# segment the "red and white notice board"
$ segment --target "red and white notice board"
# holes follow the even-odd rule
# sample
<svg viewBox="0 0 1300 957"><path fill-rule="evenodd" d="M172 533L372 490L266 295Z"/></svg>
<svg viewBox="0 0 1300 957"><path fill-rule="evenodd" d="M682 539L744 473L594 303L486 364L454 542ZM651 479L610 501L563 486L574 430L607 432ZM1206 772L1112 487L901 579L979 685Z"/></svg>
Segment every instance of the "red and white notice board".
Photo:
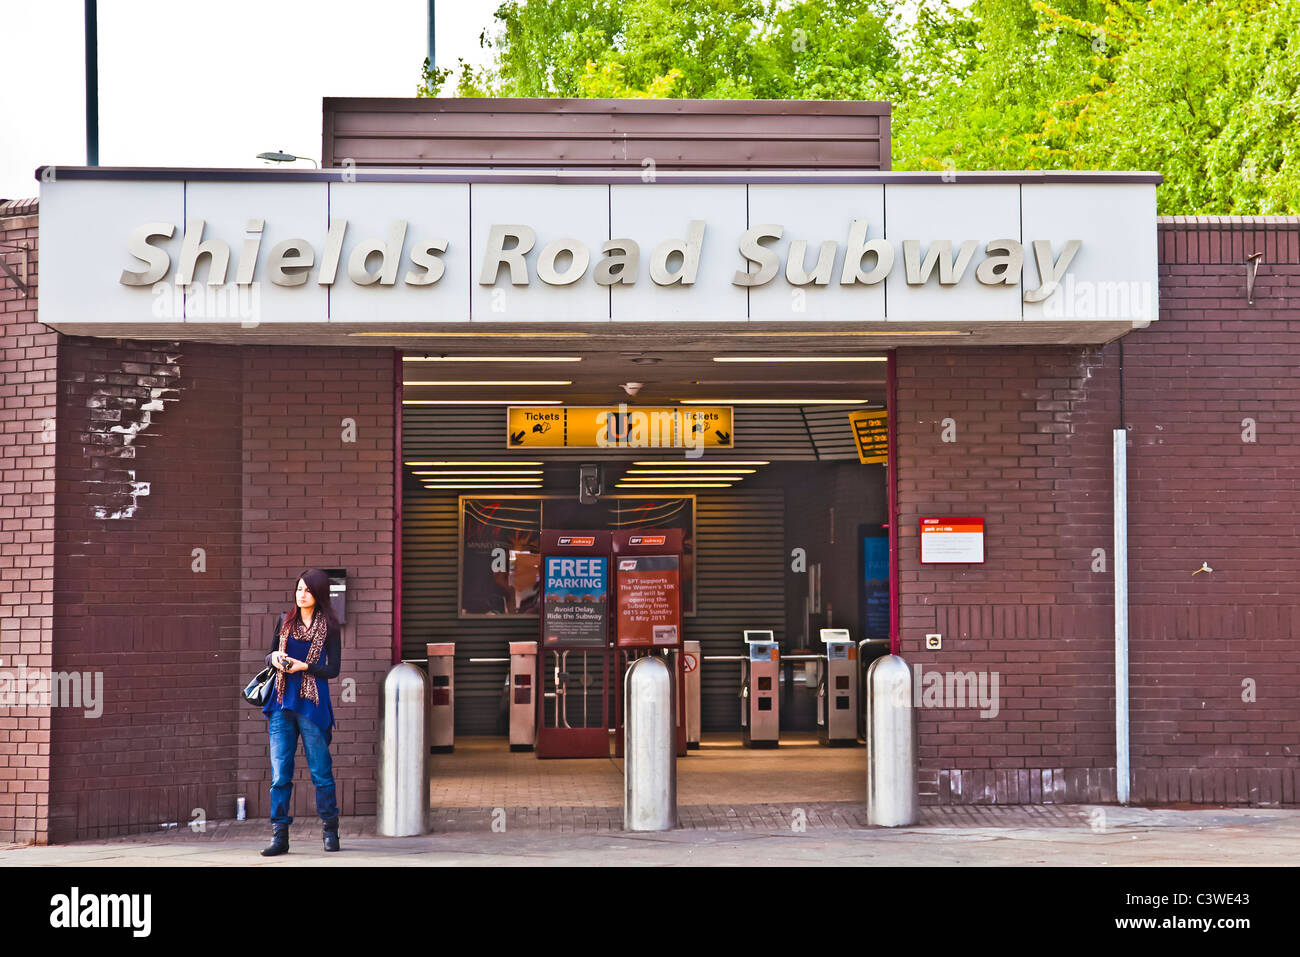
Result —
<svg viewBox="0 0 1300 957"><path fill-rule="evenodd" d="M933 517L920 519L920 562L925 563L984 563L984 519L975 517Z"/></svg>

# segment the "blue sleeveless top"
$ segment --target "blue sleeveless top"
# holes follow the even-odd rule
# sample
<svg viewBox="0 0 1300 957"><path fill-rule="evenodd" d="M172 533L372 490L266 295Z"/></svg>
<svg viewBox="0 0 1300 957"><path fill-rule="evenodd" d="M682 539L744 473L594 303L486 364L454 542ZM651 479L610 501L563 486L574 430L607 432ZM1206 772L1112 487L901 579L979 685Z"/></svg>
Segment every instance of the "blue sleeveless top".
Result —
<svg viewBox="0 0 1300 957"><path fill-rule="evenodd" d="M282 708L294 711L298 716L309 719L324 732L327 743L331 740L334 723L328 681L318 676L315 680L319 702L315 704L300 695L302 679L308 672L303 671L287 675L282 705L278 699L273 687L263 711L268 718L276 710ZM287 640L286 653L296 660L305 661L310 648L310 643L291 635ZM319 664L325 664L325 654Z"/></svg>

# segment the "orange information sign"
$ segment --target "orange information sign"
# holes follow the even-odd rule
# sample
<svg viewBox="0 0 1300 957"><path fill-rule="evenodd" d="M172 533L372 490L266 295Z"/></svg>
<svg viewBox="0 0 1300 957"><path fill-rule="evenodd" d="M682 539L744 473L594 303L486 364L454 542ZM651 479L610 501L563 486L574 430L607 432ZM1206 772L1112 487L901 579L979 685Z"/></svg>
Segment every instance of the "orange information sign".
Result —
<svg viewBox="0 0 1300 957"><path fill-rule="evenodd" d="M922 563L984 563L984 519L976 517L921 518L920 531L920 559Z"/></svg>

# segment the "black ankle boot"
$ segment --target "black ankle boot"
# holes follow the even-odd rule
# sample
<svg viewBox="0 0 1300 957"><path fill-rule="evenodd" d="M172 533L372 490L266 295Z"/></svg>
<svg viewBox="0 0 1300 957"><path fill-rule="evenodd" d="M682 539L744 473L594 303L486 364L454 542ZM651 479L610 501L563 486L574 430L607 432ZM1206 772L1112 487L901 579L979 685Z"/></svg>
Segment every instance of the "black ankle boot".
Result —
<svg viewBox="0 0 1300 957"><path fill-rule="evenodd" d="M272 843L260 852L262 856L274 856L287 853L289 849L288 835L289 829L289 824L273 824L273 836Z"/></svg>
<svg viewBox="0 0 1300 957"><path fill-rule="evenodd" d="M331 820L323 822L322 831L323 846L325 851L330 852L336 852L340 850L339 835L338 831L339 825L339 819L336 817Z"/></svg>

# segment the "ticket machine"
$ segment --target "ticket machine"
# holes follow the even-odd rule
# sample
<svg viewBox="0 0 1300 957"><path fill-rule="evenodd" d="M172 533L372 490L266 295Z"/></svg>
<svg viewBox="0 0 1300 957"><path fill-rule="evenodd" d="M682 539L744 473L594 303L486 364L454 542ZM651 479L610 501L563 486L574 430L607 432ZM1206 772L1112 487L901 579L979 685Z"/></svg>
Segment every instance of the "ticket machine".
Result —
<svg viewBox="0 0 1300 957"><path fill-rule="evenodd" d="M741 719L743 746L761 748L778 747L779 741L779 647L771 630L747 630L743 633L748 652L742 664L743 671L741 695L742 709Z"/></svg>
<svg viewBox="0 0 1300 957"><path fill-rule="evenodd" d="M858 742L858 649L847 629L822 628L820 632L821 641L826 645L826 657L817 691L818 740L824 746L856 746Z"/></svg>

